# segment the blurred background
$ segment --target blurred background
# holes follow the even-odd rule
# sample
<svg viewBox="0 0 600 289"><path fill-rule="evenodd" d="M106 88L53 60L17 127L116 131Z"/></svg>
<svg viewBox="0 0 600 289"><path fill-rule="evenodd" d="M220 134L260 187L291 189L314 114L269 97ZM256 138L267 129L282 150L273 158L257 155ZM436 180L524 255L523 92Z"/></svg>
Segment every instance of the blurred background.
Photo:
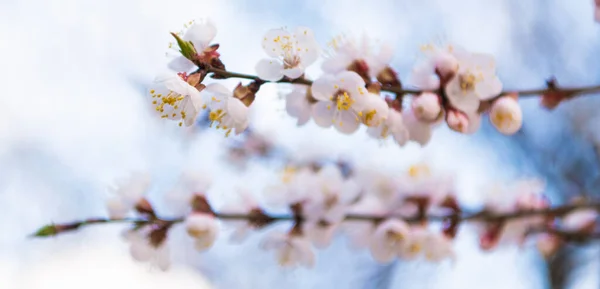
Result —
<svg viewBox="0 0 600 289"><path fill-rule="evenodd" d="M225 234L209 253L197 253L178 230L171 239L174 267L166 273L135 262L128 256L127 245L120 237L121 225L90 228L54 239L34 240L25 237L44 224L105 215L106 186L132 170L148 170L155 179L152 195L158 200L183 170L197 170L211 174L216 181L209 198L224 204L238 187L259 194L272 180L278 164L251 161L244 170L234 168L225 148L236 138L224 139L221 133L179 127L152 117L147 92L155 75L166 69L169 31L179 31L188 20L209 16L217 25L222 59L229 70L254 74L254 65L263 55L259 40L269 28L311 26L321 44L341 33L356 35L363 33L390 42L397 49L392 65L405 81L423 43L456 43L470 50L496 55L500 74L506 88L542 88L547 78L554 75L562 86L599 84L600 80L600 25L593 22L593 0L554 1L546 0L509 1L445 0L308 0L304 1L230 0L159 0L96 1L52 0L0 0L0 108L0 289L139 288L291 288L555 288L600 288L600 257L597 243L582 247L565 247L554 259L544 260L534 247L507 248L488 253L479 252L476 236L468 231L462 232L456 246L459 260L454 264L396 263L385 266L377 265L366 252L352 252L341 237L329 248L318 252L316 269L279 270L272 255L259 249L260 233L240 245L229 243ZM424 160L458 175L458 191L467 205L481 200L481 187L491 181L507 182L519 177L541 177L547 181L552 202L561 203L575 196L594 196L599 177L600 119L596 112L600 98L591 95L567 102L551 113L540 108L537 98L521 100L525 116L523 130L511 137L499 135L488 123L474 136L462 136L440 127L425 149L412 144L402 148L370 139L363 133L347 136L309 124L297 129L294 119L287 116L276 85L264 85L252 107L252 127L283 147L286 152L299 158L341 157L362 165L376 165L384 170L399 171L414 162ZM320 74L317 64L308 71L309 78ZM238 81L229 79L226 83L232 88Z"/></svg>

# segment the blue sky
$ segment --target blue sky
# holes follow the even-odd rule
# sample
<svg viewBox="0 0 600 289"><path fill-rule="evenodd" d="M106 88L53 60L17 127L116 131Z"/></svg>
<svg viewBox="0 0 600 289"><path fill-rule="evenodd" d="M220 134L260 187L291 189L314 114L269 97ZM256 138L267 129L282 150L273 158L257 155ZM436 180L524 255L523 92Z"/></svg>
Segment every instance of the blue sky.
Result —
<svg viewBox="0 0 600 289"><path fill-rule="evenodd" d="M422 43L453 42L471 50L497 55L500 77L508 88L540 88L548 76L555 75L563 85L585 85L599 82L600 25L593 22L592 1L516 1L438 0L408 1L312 0L302 1L149 1L1 0L0 5L0 74L4 85L0 101L4 113L0 114L0 208L4 217L0 221L0 284L9 284L8 289L69 288L157 288L169 285L179 288L200 288L203 279L194 268L201 268L218 288L326 288L334 286L350 288L362 283L376 267L365 253L349 252L342 240L319 254L317 269L281 273L271 256L257 249L258 237L242 245L229 245L224 238L209 254L194 253L180 235L174 238L181 249L174 253L178 265L169 273L156 272L131 261L119 236L119 227L97 228L51 240L27 240L23 237L44 223L102 215L106 185L131 170L148 169L156 178L155 196L168 187L183 168L207 171L217 180L212 197L221 203L237 185L259 191L272 177L270 170L256 164L251 173L239 174L224 166L218 155L224 139L216 133L198 135L152 118L145 93L155 74L165 69L168 31L177 30L188 20L208 16L217 23L222 59L230 70L252 73L255 62L263 56L259 42L264 32L274 27L304 25L313 27L321 44L341 32L356 34L364 32L392 43L397 48L394 63L402 79L406 79ZM500 136L487 125L474 137L461 136L443 129L437 130L431 144L422 150L413 144L402 149L390 144L383 146L363 135L345 136L310 125L297 130L295 121L285 116L275 86L264 85L253 107L253 124L298 155L342 155L364 165L377 165L389 171L401 169L422 158L459 174L458 188L466 202L478 202L480 186L491 180L507 180L519 176L548 176L551 193L575 189L561 174L566 169L575 169L590 188L598 174L592 143L599 142L595 109L599 102L592 97L574 101L551 113L538 109L536 99L521 101L525 109L524 133L513 137ZM539 270L535 252L509 249L486 255L473 250L475 237L466 231L458 244L460 260L455 267L406 264L393 268L393 288L543 288L543 279L530 277ZM594 288L598 278L592 276L577 284L577 288ZM598 272L598 264L592 264L586 269ZM318 76L316 65L307 74Z"/></svg>

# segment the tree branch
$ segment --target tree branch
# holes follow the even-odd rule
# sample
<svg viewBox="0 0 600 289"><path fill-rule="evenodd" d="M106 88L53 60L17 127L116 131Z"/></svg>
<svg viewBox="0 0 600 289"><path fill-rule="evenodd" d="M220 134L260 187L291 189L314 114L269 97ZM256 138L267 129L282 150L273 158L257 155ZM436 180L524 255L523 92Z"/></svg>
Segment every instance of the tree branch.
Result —
<svg viewBox="0 0 600 289"><path fill-rule="evenodd" d="M227 71L221 69L209 67L208 72L223 78L238 78L266 82L271 82L260 79L258 76ZM591 93L600 92L600 85L594 85L592 86L587 86L567 88L560 88L560 91L566 92L572 95L590 94ZM492 99L492 100L509 93L517 93L521 96L536 96L541 95L549 91L549 88L545 88L541 89L517 90L507 90L502 92L497 96ZM382 87L381 90L384 91L402 95L403 94L419 94L423 92L423 90L404 89L399 86L389 86L387 87ZM271 83L286 83L295 84L312 85L313 81L304 78L292 79L285 77L282 79Z"/></svg>

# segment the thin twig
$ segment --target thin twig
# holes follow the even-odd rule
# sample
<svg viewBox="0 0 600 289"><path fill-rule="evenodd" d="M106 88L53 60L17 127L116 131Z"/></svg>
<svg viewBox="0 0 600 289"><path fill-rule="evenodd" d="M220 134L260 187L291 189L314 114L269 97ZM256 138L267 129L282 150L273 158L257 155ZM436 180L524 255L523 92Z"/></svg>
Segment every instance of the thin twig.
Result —
<svg viewBox="0 0 600 289"><path fill-rule="evenodd" d="M258 76L247 74L232 72L212 67L208 69L209 74L210 72L225 78L237 78L262 81L267 83L271 81L262 80ZM573 88L561 87L560 90L570 92L574 95L588 94L598 92L600 92L600 85L593 85L594 86L571 87ZM516 93L520 96L539 96L549 91L546 87L542 89L518 90L507 90L502 92L497 96L492 99L494 99L509 93ZM423 92L423 90L404 89L401 87L392 86L390 87L384 87L380 90L398 94L419 94ZM285 78L271 83L288 83L297 84L312 85L313 81L303 78L294 79Z"/></svg>

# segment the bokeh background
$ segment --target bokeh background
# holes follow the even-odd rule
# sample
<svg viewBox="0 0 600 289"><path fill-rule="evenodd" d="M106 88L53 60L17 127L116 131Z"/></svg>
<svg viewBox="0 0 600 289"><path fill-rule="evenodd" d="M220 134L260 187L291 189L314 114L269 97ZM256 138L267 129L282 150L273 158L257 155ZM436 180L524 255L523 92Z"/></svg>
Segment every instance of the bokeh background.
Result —
<svg viewBox="0 0 600 289"><path fill-rule="evenodd" d="M187 20L209 16L217 25L222 59L230 70L252 73L255 62L263 56L259 42L264 32L275 27L305 25L313 28L321 44L341 32L354 35L366 34L392 43L396 49L393 65L406 80L422 43L452 43L497 56L500 76L507 88L542 88L548 76L556 76L560 84L570 86L600 83L600 24L593 22L593 0L554 1L546 0L505 1L449 0L308 0L304 1L230 0L125 0L86 1L68 0L0 0L0 206L0 289L138 288L205 288L209 282L215 288L512 288L599 288L600 257L597 243L582 247L564 248L555 259L546 262L532 246L481 253L476 247L476 235L465 230L457 243L458 263L453 264L398 263L386 266L376 265L366 252L351 252L342 238L331 247L318 252L317 267L312 270L281 271L271 255L259 250L260 233L241 245L230 244L225 234L209 253L197 254L179 231L172 238L174 266L166 273L132 261L127 252L127 246L120 238L121 225L91 228L55 239L33 240L25 237L43 224L105 215L106 185L133 170L149 170L156 180L152 195L158 200L184 169L201 170L216 179L210 197L217 203L226 202L236 188L246 188L258 194L273 178L273 167L259 162L250 163L245 171L235 170L222 158L228 141L219 133L183 128L152 118L147 93L155 74L165 70L168 32L179 30ZM535 98L522 100L526 122L521 132L511 138L497 134L487 122L477 135L466 137L438 128L430 145L422 149L413 144L401 149L391 143L382 144L361 133L345 137L334 131L317 128L313 123L299 129L286 114L276 86L265 84L252 108L254 130L268 135L296 157L342 157L365 166L371 165L395 172L421 159L457 173L460 195L467 205L480 202L482 186L491 181L507 182L518 177L544 177L553 202L559 203L578 195L594 196L599 174L598 155L600 140L597 96L584 97L564 104L554 112L543 111ZM318 76L317 65L309 70L309 76Z"/></svg>

